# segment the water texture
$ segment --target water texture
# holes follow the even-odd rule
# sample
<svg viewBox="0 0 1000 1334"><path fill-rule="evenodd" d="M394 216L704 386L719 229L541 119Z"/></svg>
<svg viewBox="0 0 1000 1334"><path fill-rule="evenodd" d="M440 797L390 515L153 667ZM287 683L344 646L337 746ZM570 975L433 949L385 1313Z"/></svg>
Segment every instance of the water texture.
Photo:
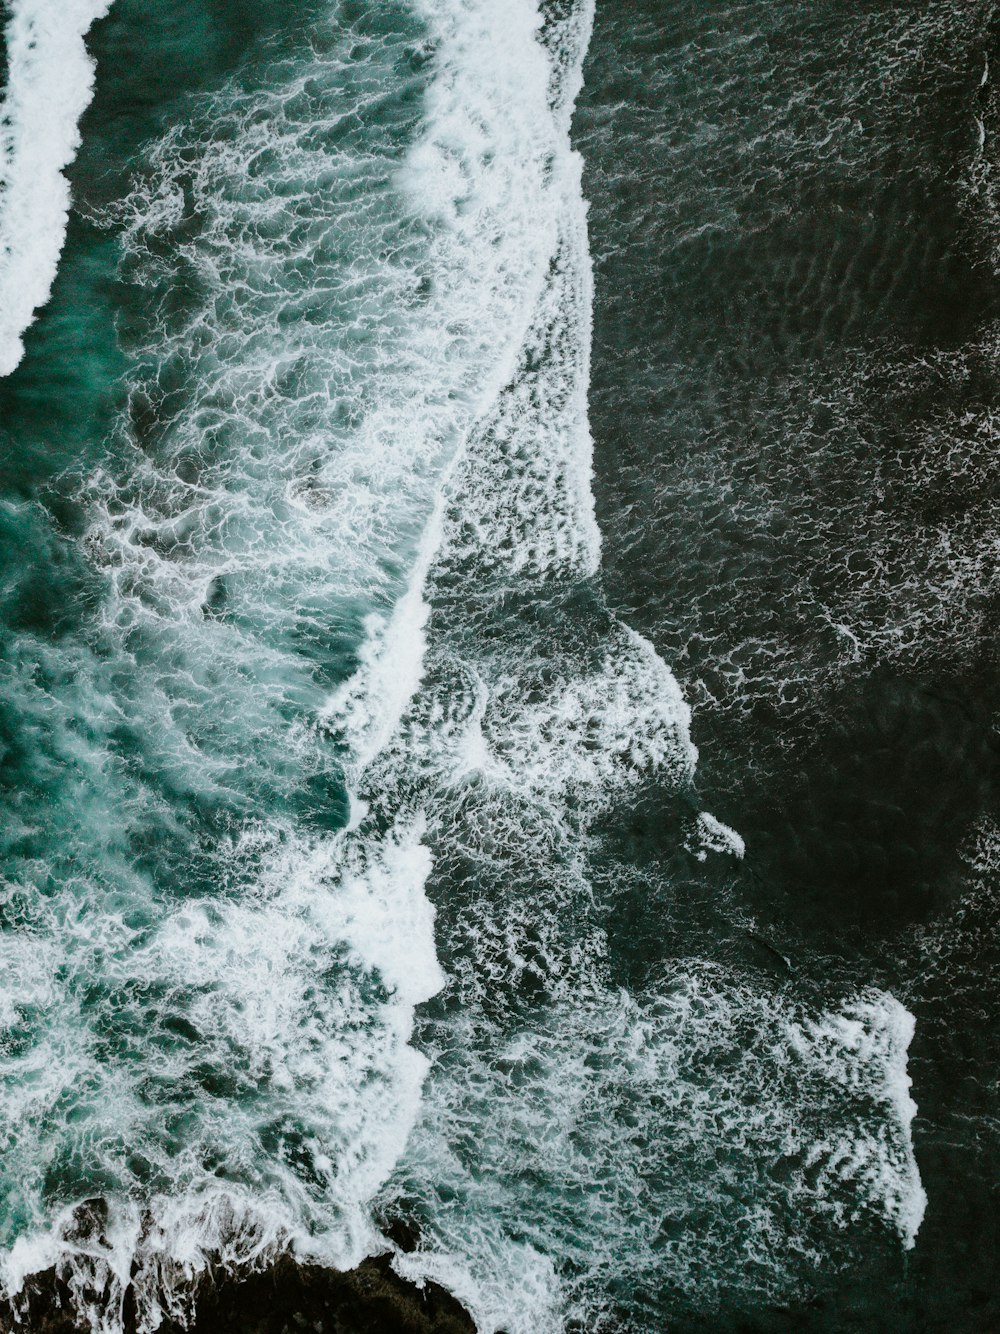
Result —
<svg viewBox="0 0 1000 1334"><path fill-rule="evenodd" d="M12 1312L53 1266L92 1334L188 1319L201 1276L266 1268L283 1255L339 1269L386 1250L403 1277L444 1284L489 1332L989 1328L996 1302L985 1275L995 1241L995 1025L985 1001L994 956L993 499L994 223L992 7L597 0L349 0L80 4L17 0L8 6L0 160L0 1048L0 1286ZM963 1265L962 1202L972 1199L980 1263Z"/></svg>

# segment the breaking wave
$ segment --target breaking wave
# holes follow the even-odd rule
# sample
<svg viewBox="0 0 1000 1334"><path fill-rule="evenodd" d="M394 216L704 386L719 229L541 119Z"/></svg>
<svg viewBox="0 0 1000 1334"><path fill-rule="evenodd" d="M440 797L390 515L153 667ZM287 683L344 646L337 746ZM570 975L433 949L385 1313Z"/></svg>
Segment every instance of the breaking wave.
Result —
<svg viewBox="0 0 1000 1334"><path fill-rule="evenodd" d="M79 121L91 100L96 73L83 41L92 24L109 11L111 0L11 0L4 34L7 56L7 81L0 112L0 376L10 375L24 355L22 335L49 297L64 242L70 207L70 187L63 173L73 159L80 144Z"/></svg>
<svg viewBox="0 0 1000 1334"><path fill-rule="evenodd" d="M103 466L86 479L91 521L81 545L105 589L82 646L24 644L13 698L63 785L53 809L61 850L42 859L30 811L22 810L0 948L11 983L5 1001L4 1189L12 1203L1 1276L13 1301L54 1264L95 1331L117 1334L131 1284L143 1333L189 1311L193 1286L210 1265L262 1266L282 1250L338 1267L392 1245L380 1230L389 1215L416 1221L422 1244L394 1261L404 1274L439 1277L467 1300L483 1329L535 1334L618 1312L648 1329L664 1292L717 1288L791 1292L817 1258L845 1261L844 1228L886 1230L912 1246L924 1204L912 1149L906 1055L913 1019L881 991L822 1005L700 960L667 963L640 986L614 976L601 826L650 793L700 856L743 853L740 836L698 807L688 705L653 646L609 611L601 593L587 407L592 292L581 165L568 136L592 19L591 6L423 2L416 9L329 10L309 33L306 49L214 94L149 150L145 171L105 220L122 235L123 275L144 292L144 312L121 335L131 361L125 409ZM628 1293L621 1255L643 1282Z"/></svg>

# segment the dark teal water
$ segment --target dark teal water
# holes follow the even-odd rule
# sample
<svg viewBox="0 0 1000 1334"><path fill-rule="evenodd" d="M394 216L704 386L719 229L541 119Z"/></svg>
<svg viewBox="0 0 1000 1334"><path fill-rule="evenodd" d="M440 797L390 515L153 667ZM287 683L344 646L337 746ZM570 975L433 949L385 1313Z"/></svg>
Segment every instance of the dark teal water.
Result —
<svg viewBox="0 0 1000 1334"><path fill-rule="evenodd" d="M585 159L598 287L591 406L606 587L613 602L670 660L694 708L700 789L713 809L738 826L749 848L729 906L815 986L877 979L908 1003L918 1020L910 1065L918 1109L913 1141L930 1202L917 1245L898 1283L864 1261L805 1308L747 1312L738 1328L989 1329L997 1322L996 1030L991 995L997 959L992 850L998 797L995 436L997 284L992 142L995 119L996 15L992 5L635 5L600 7L576 135ZM662 856L655 831L638 830L645 856Z"/></svg>
<svg viewBox="0 0 1000 1334"><path fill-rule="evenodd" d="M69 173L74 202L53 289L0 393L0 799L2 815L0 1279L13 1300L32 1273L57 1262L100 1334L118 1334L131 1284L143 1330L184 1309L205 1267L265 1266L282 1251L338 1267L391 1246L401 1273L444 1281L490 1331L987 1331L997 1322L996 864L995 124L996 21L991 4L696 3L508 4L117 2L87 36L98 77ZM10 9L35 16L44 56L46 0ZM26 187L10 169L0 211ZM28 77L12 60L7 95Z"/></svg>

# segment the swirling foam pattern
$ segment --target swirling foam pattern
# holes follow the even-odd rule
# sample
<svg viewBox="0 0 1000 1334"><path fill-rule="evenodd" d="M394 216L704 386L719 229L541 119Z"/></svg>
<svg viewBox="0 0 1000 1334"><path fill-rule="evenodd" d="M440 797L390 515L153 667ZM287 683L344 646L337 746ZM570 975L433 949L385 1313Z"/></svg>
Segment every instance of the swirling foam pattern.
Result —
<svg viewBox="0 0 1000 1334"><path fill-rule="evenodd" d="M645 801L702 856L743 852L740 837L698 807L688 709L674 678L648 641L609 611L602 592L587 410L592 290L580 161L568 137L593 15L588 5L423 0L419 6L321 7L296 49L213 92L149 147L132 191L103 217L122 239L122 278L142 295L120 335L129 361L119 422L86 485L87 523L71 554L87 597L84 625L52 637L22 625L10 650L3 716L12 717L3 910L3 1284L14 1298L34 1272L55 1263L94 1330L117 1334L130 1281L143 1333L189 1309L192 1283L208 1265L264 1265L280 1250L342 1266L386 1243L375 1223L400 1214L419 1225L421 1248L396 1262L405 1273L439 1276L466 1299L484 1329L530 1334L614 1318L635 1329L659 1329L673 1295L793 1295L817 1259L834 1269L875 1237L912 1245L924 1204L912 1149L906 1056L913 1020L888 993L802 997L732 965L660 956L642 981L617 971L611 939L619 880L605 832ZM18 523L47 522L25 501Z"/></svg>

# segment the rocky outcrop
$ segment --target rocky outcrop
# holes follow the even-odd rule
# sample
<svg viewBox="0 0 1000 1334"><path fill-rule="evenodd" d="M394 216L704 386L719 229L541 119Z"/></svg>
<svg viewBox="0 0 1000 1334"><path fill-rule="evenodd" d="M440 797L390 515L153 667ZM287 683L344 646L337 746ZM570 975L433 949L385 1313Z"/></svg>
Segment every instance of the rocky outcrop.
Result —
<svg viewBox="0 0 1000 1334"><path fill-rule="evenodd" d="M156 1334L475 1334L475 1323L455 1298L438 1285L429 1281L421 1288L395 1274L387 1255L366 1260L350 1272L338 1272L284 1258L264 1272L203 1282L197 1294L195 1322L186 1330L169 1322L161 1326ZM34 1281L29 1307L19 1324L0 1316L0 1334L86 1334L68 1313L65 1289L53 1273ZM125 1334L134 1334L134 1318L126 1309Z"/></svg>

